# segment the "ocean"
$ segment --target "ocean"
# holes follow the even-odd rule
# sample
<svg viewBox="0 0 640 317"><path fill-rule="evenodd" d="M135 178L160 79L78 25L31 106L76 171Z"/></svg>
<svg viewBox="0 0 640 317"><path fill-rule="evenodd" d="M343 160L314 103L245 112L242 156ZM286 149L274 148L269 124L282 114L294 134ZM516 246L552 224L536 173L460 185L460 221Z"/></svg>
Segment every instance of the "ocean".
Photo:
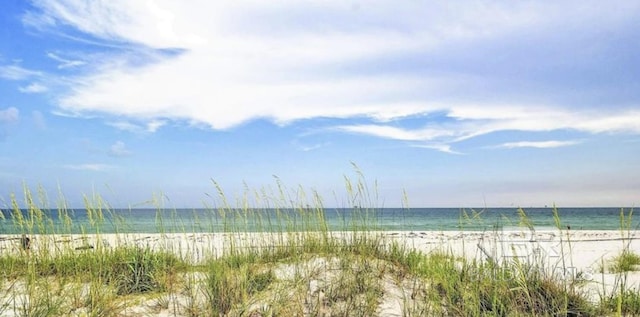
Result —
<svg viewBox="0 0 640 317"><path fill-rule="evenodd" d="M135 233L207 232L244 231L252 232L267 231L361 230L400 231L473 231L494 230L498 228L520 226L524 224L522 214L515 208L346 208L302 209L116 209L103 210L99 213L81 209L61 211L56 209L45 210L34 218L28 210L22 210L22 218L28 220L21 223L11 211L3 210L0 219L0 234L33 233ZM608 208L557 208L561 227L579 230L618 230L622 227L635 230L640 227L640 221L632 218L626 224L621 226L621 210L628 218L631 208ZM527 223L536 227L556 227L552 208L524 208ZM38 218L43 217L36 221L30 221Z"/></svg>

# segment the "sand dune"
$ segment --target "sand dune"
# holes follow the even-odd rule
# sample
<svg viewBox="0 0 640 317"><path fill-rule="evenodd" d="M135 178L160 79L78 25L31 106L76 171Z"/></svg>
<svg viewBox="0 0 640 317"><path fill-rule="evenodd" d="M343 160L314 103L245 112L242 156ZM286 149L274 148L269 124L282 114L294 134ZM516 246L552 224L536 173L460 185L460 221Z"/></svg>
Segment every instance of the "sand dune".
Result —
<svg viewBox="0 0 640 317"><path fill-rule="evenodd" d="M539 265L561 278L574 278L579 274L586 282L583 287L595 300L599 291L611 292L615 288L616 274L606 272L607 264L625 249L640 254L640 235L635 232L608 231L565 230L542 228L532 231L528 229L513 228L505 230L487 232L471 231L445 231L345 232L329 232L325 237L347 241L362 234L378 238L383 245L399 244L424 253L439 252L455 256L484 261L518 261ZM31 235L28 251L24 249L24 235L0 235L0 254L18 254L28 252L34 255L44 252L95 252L99 249L126 246L136 246L171 252L192 263L199 263L211 257L217 257L226 253L232 245L237 249L277 248L310 237L323 237L323 233L300 232L296 233L199 233L67 235ZM398 314L398 301L388 297L380 309L387 315ZM628 275L629 287L640 286L640 274L631 271ZM396 286L387 285L387 294L398 294L404 292ZM278 267L284 276L296 267ZM330 259L316 259L314 263L331 263Z"/></svg>

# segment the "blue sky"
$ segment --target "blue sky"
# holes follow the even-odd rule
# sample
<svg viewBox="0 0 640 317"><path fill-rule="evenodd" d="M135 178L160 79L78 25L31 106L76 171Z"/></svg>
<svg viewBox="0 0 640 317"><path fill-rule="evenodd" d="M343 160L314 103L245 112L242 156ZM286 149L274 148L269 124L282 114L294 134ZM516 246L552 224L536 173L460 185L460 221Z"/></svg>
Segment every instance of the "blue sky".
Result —
<svg viewBox="0 0 640 317"><path fill-rule="evenodd" d="M351 161L361 169L370 184L377 180L379 206L401 206L404 191L411 207L542 206L638 206L640 200L640 2L634 1L320 1L154 1L6 0L0 12L0 202L6 206L12 193L20 194L24 185L43 188L54 202L60 190L70 205L81 206L83 195L101 194L113 207L140 206L161 192L174 207L200 207L216 193L212 180L217 181L231 198L240 196L245 185L254 190L275 185L274 174L293 191L299 185L320 192L327 207L344 205L344 176L356 178Z"/></svg>

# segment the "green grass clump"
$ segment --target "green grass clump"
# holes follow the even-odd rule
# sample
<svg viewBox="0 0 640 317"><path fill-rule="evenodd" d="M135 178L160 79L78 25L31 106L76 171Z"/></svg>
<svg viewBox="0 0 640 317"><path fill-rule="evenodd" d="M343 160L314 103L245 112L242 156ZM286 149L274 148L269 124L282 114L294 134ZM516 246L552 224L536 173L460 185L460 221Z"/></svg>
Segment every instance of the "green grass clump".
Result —
<svg viewBox="0 0 640 317"><path fill-rule="evenodd" d="M432 315L467 316L595 316L596 307L588 301L585 295L566 287L562 281L556 280L535 268L516 263L504 263L500 265L489 263L480 263L455 258L445 254L434 254L422 258L411 273L420 276L429 286L426 290L425 300L429 302L428 307L432 307Z"/></svg>
<svg viewBox="0 0 640 317"><path fill-rule="evenodd" d="M166 252L154 251L147 248L131 247L123 247L110 250L104 250L92 252L66 252L59 255L43 256L20 256L10 255L0 257L0 277L7 279L14 279L22 277L54 277L62 279L73 278L82 281L99 280L116 287L119 295L165 290L162 280L186 268L186 264L174 255Z"/></svg>
<svg viewBox="0 0 640 317"><path fill-rule="evenodd" d="M209 264L207 270L207 277L205 282L204 291L209 307L210 313L214 316L225 315L229 313L231 309L240 304L245 302L252 296L266 289L274 281L274 276L272 271L249 263L234 263L223 258L223 260L214 261Z"/></svg>
<svg viewBox="0 0 640 317"><path fill-rule="evenodd" d="M616 312L619 314L626 316L640 316L640 292L636 289L625 289L620 292L612 294L602 300L601 306L603 311L610 312Z"/></svg>
<svg viewBox="0 0 640 317"><path fill-rule="evenodd" d="M613 263L610 268L612 273L620 273L624 272L637 271L640 264L640 255L628 250L625 250L619 255L613 259Z"/></svg>
<svg viewBox="0 0 640 317"><path fill-rule="evenodd" d="M166 285L162 282L170 278L180 270L185 268L185 264L174 255L164 252L153 251L147 248L133 247L116 249L111 252L105 257L104 270L100 272L106 282L115 285L118 295L122 295L152 292L160 292L167 289Z"/></svg>

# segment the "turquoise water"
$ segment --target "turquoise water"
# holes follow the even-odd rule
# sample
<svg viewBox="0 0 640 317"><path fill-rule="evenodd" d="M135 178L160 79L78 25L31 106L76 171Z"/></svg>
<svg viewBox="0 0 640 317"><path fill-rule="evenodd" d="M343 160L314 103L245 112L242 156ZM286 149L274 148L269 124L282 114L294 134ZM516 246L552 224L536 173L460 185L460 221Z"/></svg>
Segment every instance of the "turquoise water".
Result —
<svg viewBox="0 0 640 317"><path fill-rule="evenodd" d="M355 228L373 230L395 231L460 230L490 230L501 227L510 227L522 224L517 208L495 208L473 209L447 208L411 208L407 209L389 208L373 209L351 208L326 208L319 212L314 209L263 209L241 210L189 209L160 210L156 209L116 209L103 212L103 219L91 219L85 209L68 210L69 220L66 225L58 210L44 210L46 227L38 228L20 228L16 226L10 211L2 211L4 216L0 220L0 234L6 234L26 232L41 233L94 233L98 230L102 233L219 232L230 231L296 231L324 229L320 226L326 224L328 230L351 230ZM558 208L562 228L597 230L620 230L620 216L621 208ZM547 227L555 227L552 208L529 208L524 210L529 220L534 226ZM639 220L632 220L631 229L640 228ZM624 212L628 215L630 208L623 208ZM29 213L23 209L22 214L27 217Z"/></svg>

